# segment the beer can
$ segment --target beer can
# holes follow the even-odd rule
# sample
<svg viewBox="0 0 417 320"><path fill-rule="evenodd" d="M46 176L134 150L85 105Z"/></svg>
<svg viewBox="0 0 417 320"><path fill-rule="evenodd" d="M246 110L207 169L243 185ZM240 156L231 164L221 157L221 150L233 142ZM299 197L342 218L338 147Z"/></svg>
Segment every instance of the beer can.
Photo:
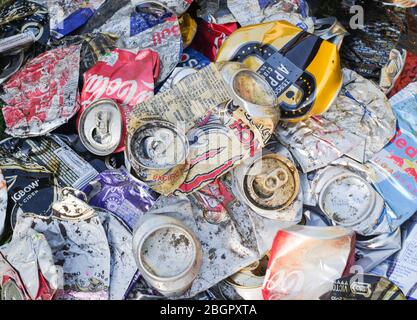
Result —
<svg viewBox="0 0 417 320"><path fill-rule="evenodd" d="M266 218L284 220L291 220L290 217L282 216L281 211L287 208L294 202L298 195L300 190L300 177L297 169L294 163L290 160L278 154L267 153L265 154L259 154L254 158L235 169L234 174L234 183L237 194L241 197L242 201L258 214Z"/></svg>
<svg viewBox="0 0 417 320"><path fill-rule="evenodd" d="M143 217L134 233L133 240L133 248L135 257L139 270L146 281L163 295L169 297L173 297L182 295L189 289L199 273L202 263L202 251L201 244L192 231L185 226L181 221L171 217L163 215L155 215L149 214Z"/></svg>
<svg viewBox="0 0 417 320"><path fill-rule="evenodd" d="M192 17L190 14L187 13L185 14L179 18L179 22L181 30L182 37L184 45L184 49L190 46L193 41L195 36L197 32L197 23Z"/></svg>
<svg viewBox="0 0 417 320"><path fill-rule="evenodd" d="M230 284L241 297L246 300L263 300L262 291L262 287L266 273L268 265L269 259L269 255L267 255L258 262L244 269L232 276L225 280L229 284Z"/></svg>
<svg viewBox="0 0 417 320"><path fill-rule="evenodd" d="M185 179L189 165L187 160L190 151L188 139L184 133L172 123L161 120L149 120L143 122L133 134L129 136L127 153L129 161L139 179L147 184L155 191L165 195L171 193L178 188Z"/></svg>
<svg viewBox="0 0 417 320"><path fill-rule="evenodd" d="M101 156L106 156L115 152L123 141L122 137L126 135L123 123L123 114L116 103L112 100L108 99L103 99L95 102L83 111L80 117L78 129L81 141L88 150L94 154Z"/></svg>

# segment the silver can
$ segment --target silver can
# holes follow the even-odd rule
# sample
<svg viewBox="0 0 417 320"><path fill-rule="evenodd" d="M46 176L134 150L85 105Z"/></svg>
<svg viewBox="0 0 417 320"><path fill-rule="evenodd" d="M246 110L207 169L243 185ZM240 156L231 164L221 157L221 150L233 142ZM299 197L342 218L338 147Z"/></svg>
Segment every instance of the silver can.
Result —
<svg viewBox="0 0 417 320"><path fill-rule="evenodd" d="M296 199L300 191L300 177L297 169L294 163L290 160L278 154L268 153L261 153L256 157L236 168L234 172L234 184L237 194L242 201L258 214L266 218L287 221L292 221L293 217L284 217L279 213L291 205Z"/></svg>
<svg viewBox="0 0 417 320"><path fill-rule="evenodd" d="M171 193L179 187L186 177L189 164L187 160L189 156L190 148L186 135L173 124L169 122L161 120L150 120L145 122L129 137L127 151L129 162L140 180L148 184L154 190L162 194L167 195Z"/></svg>
<svg viewBox="0 0 417 320"><path fill-rule="evenodd" d="M143 217L134 233L133 240L133 248L136 261L140 272L149 285L153 287L165 296L170 297L180 296L190 289L200 270L202 263L202 251L201 244L192 231L185 226L181 221L171 217L163 215L155 215L149 214Z"/></svg>
<svg viewBox="0 0 417 320"><path fill-rule="evenodd" d="M92 104L82 112L79 122L79 132L80 138L87 150L98 156L106 156L111 154L116 151L122 141L123 123L123 118L122 113L118 105L113 100L107 99L99 100Z"/></svg>
<svg viewBox="0 0 417 320"><path fill-rule="evenodd" d="M225 63L219 63L218 67L224 79L229 86L231 96L233 100L233 105L242 107L253 119L256 126L260 131L265 142L269 140L276 128L280 119L280 110L277 99L271 86L257 73L249 69L243 64L235 62L227 62Z"/></svg>
<svg viewBox="0 0 417 320"><path fill-rule="evenodd" d="M312 184L313 192L317 200L318 206L327 218L331 220L334 225L338 225L353 230L358 233L364 235L369 235L376 234L375 230L382 215L385 207L384 199L380 196L369 182L360 174L342 166L329 166L318 173Z"/></svg>
<svg viewBox="0 0 417 320"><path fill-rule="evenodd" d="M20 50L21 50L29 46L33 43L34 43L36 38L34 34L30 32L26 32L28 33L22 33L9 37L2 39L0 39L0 54L2 54L13 51Z"/></svg>
<svg viewBox="0 0 417 320"><path fill-rule="evenodd" d="M19 51L18 53L12 54L7 56L1 59L5 59L7 62L4 67L0 70L0 84L4 83L7 80L14 74L18 71L23 64L25 57L25 55L23 51Z"/></svg>

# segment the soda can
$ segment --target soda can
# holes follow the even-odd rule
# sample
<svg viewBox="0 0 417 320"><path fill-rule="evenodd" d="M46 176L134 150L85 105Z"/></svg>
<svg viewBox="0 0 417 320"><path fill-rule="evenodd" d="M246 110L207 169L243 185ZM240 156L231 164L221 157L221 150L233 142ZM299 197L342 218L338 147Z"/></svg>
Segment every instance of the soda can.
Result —
<svg viewBox="0 0 417 320"><path fill-rule="evenodd" d="M343 43L344 37L348 35L348 31L344 27L335 17L325 17L327 18L315 19L314 22L314 34L325 40L329 41L337 46L339 51Z"/></svg>
<svg viewBox="0 0 417 320"><path fill-rule="evenodd" d="M85 109L80 116L78 128L80 138L87 150L94 154L101 156L106 156L115 152L124 140L122 137L126 137L126 130L123 124L124 122L122 112L114 101L109 99L101 99L103 100L98 100Z"/></svg>
<svg viewBox="0 0 417 320"><path fill-rule="evenodd" d="M191 44L193 41L195 36L196 36L198 25L197 27L197 22L194 20L190 14L186 13L179 18L179 22L184 45L184 48L188 48Z"/></svg>
<svg viewBox="0 0 417 320"><path fill-rule="evenodd" d="M9 279L3 282L1 286L0 294L0 300L7 301L12 301L12 300L16 301L20 301L25 300L25 297L22 289L17 285L15 281L9 278Z"/></svg>
<svg viewBox="0 0 417 320"><path fill-rule="evenodd" d="M21 33L13 36L2 39L0 39L0 54L4 54L9 52L12 51L16 51L21 50L29 46L35 42L35 36L33 33L29 32L24 32L26 33Z"/></svg>
<svg viewBox="0 0 417 320"><path fill-rule="evenodd" d="M256 263L251 265L225 280L226 282L231 285L240 296L245 300L263 300L262 291L262 287L266 273L267 268L269 260L269 255L267 255L260 260L260 261Z"/></svg>
<svg viewBox="0 0 417 320"><path fill-rule="evenodd" d="M163 215L154 215L148 214L141 219L134 233L133 242L133 248L135 257L139 270L146 281L163 295L169 297L181 296L189 289L199 273L202 263L202 251L200 243L192 231L187 228L181 221L171 217Z"/></svg>
<svg viewBox="0 0 417 320"><path fill-rule="evenodd" d="M151 49L159 54L161 62L161 71L157 80L157 84L162 83L171 73L177 65L180 59L183 48L183 42L179 22L175 13L160 2L156 1L140 1L140 3L133 5L129 3L123 7L95 31L112 33L117 34L120 38L117 44L119 48L136 50L147 49Z"/></svg>
<svg viewBox="0 0 417 320"><path fill-rule="evenodd" d="M5 226L6 220L7 206L8 200L7 185L1 170L0 168L0 240L2 237Z"/></svg>
<svg viewBox="0 0 417 320"><path fill-rule="evenodd" d="M348 169L346 166L339 166L335 165L326 167L317 174L312 183L312 189L318 201L318 205L321 210L334 224L353 230L360 234L365 235L379 234L388 231L384 229L380 230L377 226L383 225L381 220L384 216L385 208L385 201L366 179L366 176L362 176L358 173Z"/></svg>
<svg viewBox="0 0 417 320"><path fill-rule="evenodd" d="M234 172L234 184L238 195L246 205L258 214L266 218L284 220L284 221L295 218L283 216L280 213L294 203L300 191L300 177L297 169L294 163L290 160L278 154L266 153L258 153L258 155L242 165L236 168Z"/></svg>
<svg viewBox="0 0 417 320"><path fill-rule="evenodd" d="M162 194L168 194L178 188L185 179L189 165L187 160L189 155L190 149L188 140L185 134L177 127L173 124L169 122L161 120L154 120L146 119L135 131L128 139L128 148L127 152L129 161L133 168L138 178L149 186L155 191Z"/></svg>
<svg viewBox="0 0 417 320"><path fill-rule="evenodd" d="M170 77L165 81L163 85L160 89L158 93L161 93L168 90L172 89L180 82L184 79L193 74L197 73L197 70L189 67L177 67L179 68L175 68Z"/></svg>

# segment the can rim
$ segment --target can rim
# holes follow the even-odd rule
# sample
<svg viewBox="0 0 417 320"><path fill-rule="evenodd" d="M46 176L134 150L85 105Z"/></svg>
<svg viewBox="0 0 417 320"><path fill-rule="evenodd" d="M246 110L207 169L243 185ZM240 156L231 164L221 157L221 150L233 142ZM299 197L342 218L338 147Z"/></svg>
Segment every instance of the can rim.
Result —
<svg viewBox="0 0 417 320"><path fill-rule="evenodd" d="M96 155L101 156L107 156L113 154L117 150L120 145L122 141L123 127L123 117L119 106L114 100L110 99L100 99L95 101L82 111L81 115L78 122L78 126L79 136L82 143L88 151ZM106 149L106 151L101 152L97 149L91 146L91 144L85 136L84 130L85 128L85 122L86 118L90 113L94 111L93 109L105 104L110 105L117 111L121 121L121 128L120 133L117 133L118 136L120 136L119 141L114 147Z"/></svg>
<svg viewBox="0 0 417 320"><path fill-rule="evenodd" d="M349 172L343 172L338 174L327 180L321 189L318 200L320 208L327 217L329 217L331 221L338 225L345 227L353 227L358 225L367 219L371 215L373 210L376 205L377 200L376 197L376 192L368 182L360 176L356 174ZM348 177L352 177L361 181L366 185L371 194L371 200L370 198L367 211L358 219L354 222L350 223L343 223L335 220L333 216L328 213L324 208L324 197L328 190L335 181L341 178L346 178Z"/></svg>
<svg viewBox="0 0 417 320"><path fill-rule="evenodd" d="M172 222L169 222L158 225L154 227L143 235L141 239L136 248L135 252L138 259L137 259L139 266L143 273L144 273L151 278L157 281L166 282L179 280L189 273L192 270L198 259L198 245L196 244L196 240L192 233L188 231L185 227L179 225ZM142 249L146 240L154 233L159 230L168 228L172 228L177 229L186 234L187 238L189 239L192 246L193 257L191 262L187 266L184 271L177 275L170 277L166 277L158 276L150 272L149 269L144 266L142 256Z"/></svg>

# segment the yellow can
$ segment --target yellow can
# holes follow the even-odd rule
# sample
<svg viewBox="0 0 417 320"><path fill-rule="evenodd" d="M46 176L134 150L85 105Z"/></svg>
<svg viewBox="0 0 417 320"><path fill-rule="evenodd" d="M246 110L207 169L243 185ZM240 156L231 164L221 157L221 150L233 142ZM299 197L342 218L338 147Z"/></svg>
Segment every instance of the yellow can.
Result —
<svg viewBox="0 0 417 320"><path fill-rule="evenodd" d="M313 115L324 113L332 104L336 98L342 86L342 76L339 53L335 45L303 30L285 21L275 21L241 28L234 32L223 44L215 62L236 61L246 64L251 70L257 71L272 87L276 96L281 112L281 119L285 121L296 122L303 120Z"/></svg>
<svg viewBox="0 0 417 320"><path fill-rule="evenodd" d="M189 47L194 39L195 36L197 31L197 24L195 20L193 19L189 13L186 13L180 17L179 21L184 47L185 48Z"/></svg>

